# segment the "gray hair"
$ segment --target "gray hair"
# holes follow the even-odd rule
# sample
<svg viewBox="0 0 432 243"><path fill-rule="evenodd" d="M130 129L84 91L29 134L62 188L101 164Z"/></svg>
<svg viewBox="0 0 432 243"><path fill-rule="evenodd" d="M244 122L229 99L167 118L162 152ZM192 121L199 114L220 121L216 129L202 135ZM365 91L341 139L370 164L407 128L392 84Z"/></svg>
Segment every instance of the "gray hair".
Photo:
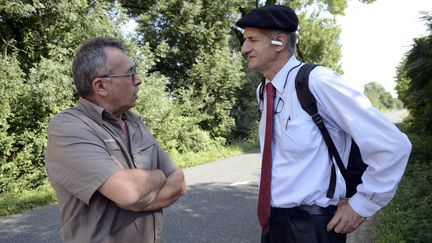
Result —
<svg viewBox="0 0 432 243"><path fill-rule="evenodd" d="M82 44L75 55L73 60L72 69L73 79L78 93L81 97L85 98L90 96L93 94L92 87L92 81L96 78L105 75L109 74L111 72L111 68L106 64L107 58L105 51L105 47L112 47L117 48L126 53L126 47L120 42L114 39L110 38L99 37L95 37L88 40Z"/></svg>
<svg viewBox="0 0 432 243"><path fill-rule="evenodd" d="M298 37L298 36L297 32L289 32L277 30L271 30L269 33L269 37L273 40L275 40L276 39L278 35L282 34L286 35L288 40L287 44L287 48L291 55L295 55L294 54L296 50L296 45Z"/></svg>

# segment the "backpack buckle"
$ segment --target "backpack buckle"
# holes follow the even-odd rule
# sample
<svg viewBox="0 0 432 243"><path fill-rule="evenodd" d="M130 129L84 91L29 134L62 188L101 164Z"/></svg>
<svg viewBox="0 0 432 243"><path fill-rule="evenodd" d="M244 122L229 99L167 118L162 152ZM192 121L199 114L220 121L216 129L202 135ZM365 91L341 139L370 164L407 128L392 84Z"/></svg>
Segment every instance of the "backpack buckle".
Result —
<svg viewBox="0 0 432 243"><path fill-rule="evenodd" d="M320 113L317 113L311 116L311 117L315 124L319 125L323 123L323 119L322 118L319 114Z"/></svg>

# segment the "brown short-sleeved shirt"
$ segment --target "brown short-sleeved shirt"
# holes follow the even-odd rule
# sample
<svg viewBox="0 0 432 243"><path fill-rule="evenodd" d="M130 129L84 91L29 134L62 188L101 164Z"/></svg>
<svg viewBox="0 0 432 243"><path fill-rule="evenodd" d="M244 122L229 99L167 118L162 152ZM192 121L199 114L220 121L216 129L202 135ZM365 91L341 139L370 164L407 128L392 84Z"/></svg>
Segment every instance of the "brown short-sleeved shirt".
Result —
<svg viewBox="0 0 432 243"><path fill-rule="evenodd" d="M61 238L66 242L161 242L162 218L162 211L152 212L134 212L120 208L113 202L101 194L98 189L107 179L120 169L111 156L116 157L122 164L124 168L141 168L147 170L161 169L167 176L179 169L161 148L139 117L130 112L125 113L123 117L128 127L129 137L124 136L120 127L110 113L86 100L81 98L77 106L59 113L51 121L48 127L48 146L45 158L50 181L56 193L61 212L62 227L60 231Z"/></svg>

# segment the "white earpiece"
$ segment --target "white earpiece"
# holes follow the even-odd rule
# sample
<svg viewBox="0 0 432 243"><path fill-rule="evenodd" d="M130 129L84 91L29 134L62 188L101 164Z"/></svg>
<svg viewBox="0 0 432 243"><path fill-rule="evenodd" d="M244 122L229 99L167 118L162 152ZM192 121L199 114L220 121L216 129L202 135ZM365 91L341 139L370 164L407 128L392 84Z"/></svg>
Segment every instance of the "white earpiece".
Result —
<svg viewBox="0 0 432 243"><path fill-rule="evenodd" d="M271 40L271 44L279 46L282 46L283 44L283 42L276 40Z"/></svg>

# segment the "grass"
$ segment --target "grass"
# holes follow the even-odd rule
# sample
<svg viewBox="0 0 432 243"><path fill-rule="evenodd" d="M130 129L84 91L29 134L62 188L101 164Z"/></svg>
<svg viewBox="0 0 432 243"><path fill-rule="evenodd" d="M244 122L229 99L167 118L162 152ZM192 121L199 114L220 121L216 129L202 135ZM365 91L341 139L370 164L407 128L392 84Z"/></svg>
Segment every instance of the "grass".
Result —
<svg viewBox="0 0 432 243"><path fill-rule="evenodd" d="M20 213L31 210L38 207L47 205L56 201L55 193L47 180L43 185L34 190L24 190L20 192L9 192L0 194L0 216L5 216L13 214ZM201 152L195 153L178 154L172 156L174 160L183 169L234 155L254 150L258 150L258 146L259 145L245 142L237 143L227 146L215 146Z"/></svg>
<svg viewBox="0 0 432 243"><path fill-rule="evenodd" d="M192 167L212 161L228 157L233 155L240 154L246 152L255 150L258 151L258 145L253 143L241 142L226 146L215 146L208 149L204 151L196 153L189 153L174 155L172 157L179 167L184 168Z"/></svg>
<svg viewBox="0 0 432 243"><path fill-rule="evenodd" d="M432 242L432 186L432 137L421 136L417 135L409 135L413 148L404 177L392 202L377 215L375 228L373 234L374 242Z"/></svg>
<svg viewBox="0 0 432 243"><path fill-rule="evenodd" d="M35 190L24 190L20 192L12 192L0 194L0 216L4 216L24 212L33 209L37 207L44 206L48 204L56 201L55 194L48 181L46 181L43 185L39 187Z"/></svg>

